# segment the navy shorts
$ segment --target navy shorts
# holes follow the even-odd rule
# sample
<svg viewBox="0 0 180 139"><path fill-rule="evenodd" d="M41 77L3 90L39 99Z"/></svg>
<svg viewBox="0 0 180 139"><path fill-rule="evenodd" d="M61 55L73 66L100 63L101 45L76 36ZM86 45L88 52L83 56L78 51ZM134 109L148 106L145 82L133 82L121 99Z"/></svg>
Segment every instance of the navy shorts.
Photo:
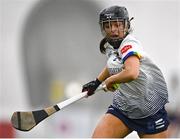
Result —
<svg viewBox="0 0 180 139"><path fill-rule="evenodd" d="M121 110L120 110L116 108L111 105L110 107L109 105L108 111L105 113L109 113L115 116L121 120L129 129L136 131L141 134L154 134L159 133L163 131L167 130L169 124L169 120L167 114L167 113L164 107L157 112L156 114L149 116L145 118L137 119L131 119L124 115Z"/></svg>

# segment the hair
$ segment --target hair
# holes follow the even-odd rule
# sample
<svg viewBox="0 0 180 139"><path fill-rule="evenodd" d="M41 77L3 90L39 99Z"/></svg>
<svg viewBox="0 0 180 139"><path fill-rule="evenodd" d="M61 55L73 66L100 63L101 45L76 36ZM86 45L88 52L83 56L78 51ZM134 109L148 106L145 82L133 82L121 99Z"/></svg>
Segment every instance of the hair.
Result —
<svg viewBox="0 0 180 139"><path fill-rule="evenodd" d="M99 48L101 53L104 54L105 54L105 46L104 48L105 43L109 42L107 40L107 38L103 38L100 42Z"/></svg>

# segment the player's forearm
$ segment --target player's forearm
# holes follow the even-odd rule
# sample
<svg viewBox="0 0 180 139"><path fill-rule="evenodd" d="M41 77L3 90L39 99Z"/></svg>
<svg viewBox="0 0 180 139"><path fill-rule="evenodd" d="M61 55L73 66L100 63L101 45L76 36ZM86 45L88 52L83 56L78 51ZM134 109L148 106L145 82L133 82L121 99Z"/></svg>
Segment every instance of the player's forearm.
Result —
<svg viewBox="0 0 180 139"><path fill-rule="evenodd" d="M115 83L124 83L129 82L136 79L138 76L138 72L137 74L133 72L135 71L129 70L125 70L127 69L121 71L121 72L110 77L109 78L110 82L114 84Z"/></svg>
<svg viewBox="0 0 180 139"><path fill-rule="evenodd" d="M98 76L99 77L97 77L99 81L103 82L104 80L110 76L109 73L108 69L106 68L108 67L105 67Z"/></svg>
<svg viewBox="0 0 180 139"><path fill-rule="evenodd" d="M108 82L112 84L117 83L122 83L129 82L136 79L139 75L139 70L140 64L139 60L136 56L132 56L126 60L124 64L124 69L120 72L108 78L109 81Z"/></svg>

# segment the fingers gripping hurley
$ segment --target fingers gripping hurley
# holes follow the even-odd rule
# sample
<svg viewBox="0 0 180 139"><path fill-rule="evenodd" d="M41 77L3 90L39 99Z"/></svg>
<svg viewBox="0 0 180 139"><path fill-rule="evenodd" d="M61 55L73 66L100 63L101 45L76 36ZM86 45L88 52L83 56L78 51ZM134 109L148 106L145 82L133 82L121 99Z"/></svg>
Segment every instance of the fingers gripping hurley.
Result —
<svg viewBox="0 0 180 139"><path fill-rule="evenodd" d="M57 104L53 106L45 108L41 110L34 111L20 112L21 111L14 112L11 118L11 122L14 128L15 128L22 131L28 131L32 129L34 127L39 123L48 117L65 107L87 96L87 92L83 92L85 93L81 93L71 98ZM107 87L104 85L100 85L96 90L96 92L100 90L102 90Z"/></svg>

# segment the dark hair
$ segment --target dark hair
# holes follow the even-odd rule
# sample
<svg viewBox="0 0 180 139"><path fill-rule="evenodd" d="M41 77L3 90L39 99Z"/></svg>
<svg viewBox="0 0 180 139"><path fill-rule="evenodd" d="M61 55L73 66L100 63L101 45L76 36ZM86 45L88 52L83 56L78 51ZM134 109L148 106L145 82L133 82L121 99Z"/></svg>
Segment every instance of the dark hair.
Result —
<svg viewBox="0 0 180 139"><path fill-rule="evenodd" d="M100 52L103 54L105 54L105 46L104 48L105 43L109 42L107 40L107 38L103 38L100 42L99 49L100 47Z"/></svg>

